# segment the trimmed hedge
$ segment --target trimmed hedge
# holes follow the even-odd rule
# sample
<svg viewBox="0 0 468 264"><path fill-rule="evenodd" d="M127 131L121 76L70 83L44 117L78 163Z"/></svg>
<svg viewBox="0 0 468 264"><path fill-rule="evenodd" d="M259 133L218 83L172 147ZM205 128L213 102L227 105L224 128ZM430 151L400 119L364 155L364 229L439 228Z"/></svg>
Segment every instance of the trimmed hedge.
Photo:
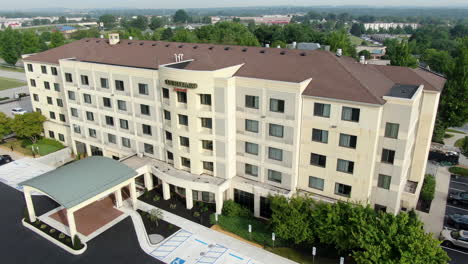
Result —
<svg viewBox="0 0 468 264"><path fill-rule="evenodd" d="M431 201L434 199L435 193L436 181L434 176L430 174L426 174L424 180L420 195L421 199L427 201Z"/></svg>
<svg viewBox="0 0 468 264"><path fill-rule="evenodd" d="M252 217L252 214L250 210L246 208L231 200L226 200L223 204L222 214L229 217L233 217L237 216L242 217L248 217L248 218Z"/></svg>
<svg viewBox="0 0 468 264"><path fill-rule="evenodd" d="M454 166L449 168L449 172L450 172L457 175L468 177L468 169L460 167L456 167Z"/></svg>

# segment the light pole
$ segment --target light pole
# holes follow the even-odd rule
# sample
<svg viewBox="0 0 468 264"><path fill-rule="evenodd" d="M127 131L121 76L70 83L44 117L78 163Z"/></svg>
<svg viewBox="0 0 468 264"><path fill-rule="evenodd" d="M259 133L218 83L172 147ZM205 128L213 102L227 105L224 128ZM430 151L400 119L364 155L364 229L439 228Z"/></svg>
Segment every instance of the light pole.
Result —
<svg viewBox="0 0 468 264"><path fill-rule="evenodd" d="M274 248L275 238L275 234L273 231L272 236L272 240L273 246Z"/></svg>
<svg viewBox="0 0 468 264"><path fill-rule="evenodd" d="M344 264L344 257L340 257L340 264Z"/></svg>
<svg viewBox="0 0 468 264"><path fill-rule="evenodd" d="M313 264L315 263L316 248L317 247L312 247L313 262Z"/></svg>
<svg viewBox="0 0 468 264"><path fill-rule="evenodd" d="M248 228L248 229L250 240L252 240L252 234L251 236L252 231L252 227L249 223Z"/></svg>

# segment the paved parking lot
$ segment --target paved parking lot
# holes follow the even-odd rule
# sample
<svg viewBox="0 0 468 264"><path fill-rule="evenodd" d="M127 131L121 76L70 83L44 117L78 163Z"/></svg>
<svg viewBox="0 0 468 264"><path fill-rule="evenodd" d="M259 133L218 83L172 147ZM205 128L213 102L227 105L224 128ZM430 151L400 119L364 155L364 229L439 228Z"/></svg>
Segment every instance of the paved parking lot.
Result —
<svg viewBox="0 0 468 264"><path fill-rule="evenodd" d="M33 108L32 109L32 104L30 98L31 97L25 97L21 99L21 100L3 104L0 104L0 112L2 112L6 114L7 116L12 117L13 117L12 112L11 114L11 109L18 107L22 108L28 112L32 112Z"/></svg>
<svg viewBox="0 0 468 264"><path fill-rule="evenodd" d="M468 263L468 249L460 248L456 247L452 248L443 247L452 259L451 264L463 264ZM461 177L456 177L455 175L451 175L450 183L449 188L449 193L464 191L468 191L468 179ZM447 203L445 214L446 218L444 223L444 227L447 228L454 229L454 227L447 224L447 216L453 214L468 214L468 205L454 205L448 202Z"/></svg>

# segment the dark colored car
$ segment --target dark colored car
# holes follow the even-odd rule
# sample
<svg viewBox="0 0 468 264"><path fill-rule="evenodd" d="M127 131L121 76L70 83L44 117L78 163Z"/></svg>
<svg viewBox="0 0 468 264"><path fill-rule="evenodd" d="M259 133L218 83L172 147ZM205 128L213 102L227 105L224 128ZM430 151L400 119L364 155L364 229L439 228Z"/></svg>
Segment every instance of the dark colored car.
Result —
<svg viewBox="0 0 468 264"><path fill-rule="evenodd" d="M462 229L467 230L468 228L468 215L454 214L448 216L447 223L457 229Z"/></svg>
<svg viewBox="0 0 468 264"><path fill-rule="evenodd" d="M4 165L5 164L13 161L13 160L10 155L0 155L0 165Z"/></svg>
<svg viewBox="0 0 468 264"><path fill-rule="evenodd" d="M448 198L449 202L450 202L455 205L465 203L463 204L468 204L468 192L453 192L455 193L450 193Z"/></svg>

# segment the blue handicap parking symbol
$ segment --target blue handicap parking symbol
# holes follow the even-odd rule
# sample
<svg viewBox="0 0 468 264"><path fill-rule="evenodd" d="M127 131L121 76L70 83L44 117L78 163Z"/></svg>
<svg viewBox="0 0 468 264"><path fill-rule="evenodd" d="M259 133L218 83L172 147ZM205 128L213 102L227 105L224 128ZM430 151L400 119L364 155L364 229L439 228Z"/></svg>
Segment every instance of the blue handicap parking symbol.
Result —
<svg viewBox="0 0 468 264"><path fill-rule="evenodd" d="M185 260L178 258L174 259L170 264L184 264L185 262Z"/></svg>

